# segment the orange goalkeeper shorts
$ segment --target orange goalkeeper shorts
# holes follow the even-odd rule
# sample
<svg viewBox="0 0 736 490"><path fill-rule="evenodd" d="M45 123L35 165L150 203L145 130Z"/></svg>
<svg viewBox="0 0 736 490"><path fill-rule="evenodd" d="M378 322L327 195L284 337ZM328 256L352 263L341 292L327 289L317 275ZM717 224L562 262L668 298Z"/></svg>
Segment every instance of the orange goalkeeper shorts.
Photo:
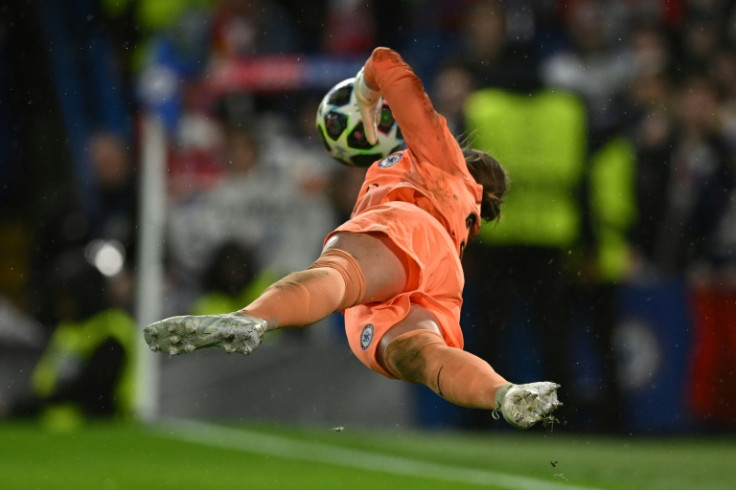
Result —
<svg viewBox="0 0 736 490"><path fill-rule="evenodd" d="M407 316L413 304L422 306L434 315L447 345L463 348L463 335L459 324L464 278L461 263L449 234L437 219L419 207L405 202L392 201L371 208L355 216L328 235L325 242L337 232L381 234L395 245L394 249L404 254L402 261L408 265L408 277L405 291L385 302L354 306L344 311L347 338L352 351L369 368L389 378L395 378L377 362L377 349L384 334Z"/></svg>

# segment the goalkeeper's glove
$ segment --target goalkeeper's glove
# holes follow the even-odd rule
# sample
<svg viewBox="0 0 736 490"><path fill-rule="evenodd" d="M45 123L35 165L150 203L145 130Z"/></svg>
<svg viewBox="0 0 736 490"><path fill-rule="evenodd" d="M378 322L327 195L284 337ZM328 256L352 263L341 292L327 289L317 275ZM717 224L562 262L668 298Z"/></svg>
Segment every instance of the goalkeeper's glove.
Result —
<svg viewBox="0 0 736 490"><path fill-rule="evenodd" d="M366 138L369 143L373 145L377 143L377 118L380 110L379 104L380 95L379 91L373 89L368 86L365 81L363 67L355 77L354 88L363 124Z"/></svg>

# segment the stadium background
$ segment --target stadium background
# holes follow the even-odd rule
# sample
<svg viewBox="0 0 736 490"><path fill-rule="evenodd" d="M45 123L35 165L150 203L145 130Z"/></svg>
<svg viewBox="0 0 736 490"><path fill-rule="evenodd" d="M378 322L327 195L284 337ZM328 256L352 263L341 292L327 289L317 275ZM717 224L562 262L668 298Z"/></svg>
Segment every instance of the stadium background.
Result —
<svg viewBox="0 0 736 490"><path fill-rule="evenodd" d="M362 173L328 160L313 128L314 107L329 86L355 73L374 45L396 48L419 73L435 103L459 135L470 128L490 148L500 133L513 146L493 148L525 162L551 162L527 170L557 184L576 224L568 236L545 244L510 219L469 252L465 262L468 285L463 321L469 346L514 380L525 381L560 374L566 385L561 431L586 436L732 436L736 427L736 281L733 274L734 168L736 161L736 9L730 0L695 0L622 2L582 0L497 2L385 1L194 0L11 0L0 7L0 411L4 428L27 419L24 402L39 394L33 375L58 325L115 308L134 319L235 309L272 277L308 265L318 252L323 234L346 217ZM151 357L132 344L125 359L142 370L130 386L129 409L143 416L385 429L454 428L470 434L507 431L484 414L452 407L425 390L376 377L351 357L337 314L313 328L276 335L248 360L209 351L179 358ZM523 102L547 90L573 95L582 124L565 134L539 105ZM511 293L507 328L493 328L495 352L488 352L485 328L497 306L487 283ZM545 206L534 200L533 177L511 168L520 199L541 213ZM528 267L494 276L491 255ZM49 427L70 429L82 423L33 413ZM80 262L95 263L95 277L79 275ZM535 316L538 300L552 297L557 301ZM537 328L554 320L553 338L544 337ZM163 176L149 168L156 155L167 170ZM492 113L501 104L519 117ZM62 305L74 302L77 317ZM545 276L547 258L555 270Z"/></svg>

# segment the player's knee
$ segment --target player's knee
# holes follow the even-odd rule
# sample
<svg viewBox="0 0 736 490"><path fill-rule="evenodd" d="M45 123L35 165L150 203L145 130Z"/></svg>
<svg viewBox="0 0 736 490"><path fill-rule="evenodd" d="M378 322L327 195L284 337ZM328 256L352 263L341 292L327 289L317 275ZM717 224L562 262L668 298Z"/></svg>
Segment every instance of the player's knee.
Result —
<svg viewBox="0 0 736 490"><path fill-rule="evenodd" d="M386 352L385 364L389 371L400 379L415 382L421 382L426 364L421 355L421 349L411 340L397 339L392 342Z"/></svg>
<svg viewBox="0 0 736 490"><path fill-rule="evenodd" d="M310 266L309 271L333 271L339 274L343 281L344 287L341 293L342 296L336 309L341 310L358 304L362 301L365 291L365 279L361 268L357 260L349 253L336 248L324 250L319 259Z"/></svg>
<svg viewBox="0 0 736 490"><path fill-rule="evenodd" d="M430 331L419 331L415 330L402 335L393 340L386 348L384 354L385 367L398 378L407 381L431 385L438 373L431 373L426 355L431 355L432 346L444 344L437 334Z"/></svg>

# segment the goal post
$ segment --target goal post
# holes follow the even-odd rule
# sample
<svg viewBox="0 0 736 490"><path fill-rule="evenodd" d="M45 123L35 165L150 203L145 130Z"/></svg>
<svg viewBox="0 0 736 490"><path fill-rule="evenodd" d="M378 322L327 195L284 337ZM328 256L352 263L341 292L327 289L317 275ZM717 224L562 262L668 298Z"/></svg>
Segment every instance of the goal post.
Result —
<svg viewBox="0 0 736 490"><path fill-rule="evenodd" d="M138 238L139 248L137 262L135 305L135 315L137 324L140 330L150 323L159 319L162 309L164 278L163 262L166 207L166 167L167 149L166 132L162 121L153 114L145 114L142 119L141 130L141 159L140 164ZM152 421L158 416L160 365L159 360L148 348L141 332L137 337L136 360L136 374L135 413L141 421Z"/></svg>

